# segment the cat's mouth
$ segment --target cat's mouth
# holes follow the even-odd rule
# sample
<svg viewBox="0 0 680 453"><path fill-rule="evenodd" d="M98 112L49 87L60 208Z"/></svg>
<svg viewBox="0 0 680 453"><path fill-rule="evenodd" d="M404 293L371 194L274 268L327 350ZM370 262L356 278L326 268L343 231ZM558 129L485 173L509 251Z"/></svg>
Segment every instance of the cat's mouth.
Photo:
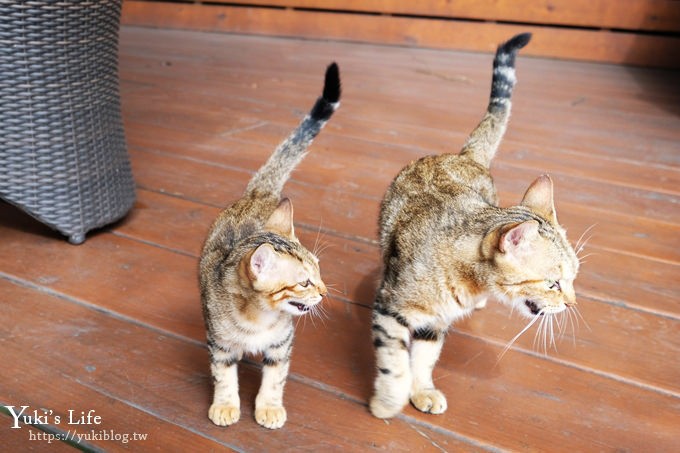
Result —
<svg viewBox="0 0 680 453"><path fill-rule="evenodd" d="M293 301L289 301L288 304L296 308L300 313L304 313L309 311L310 309L311 308L307 305L299 302Z"/></svg>
<svg viewBox="0 0 680 453"><path fill-rule="evenodd" d="M539 315L544 316L546 313L550 315L556 314L566 309L566 305L561 305L557 306L553 305L545 305L541 308L539 308L538 304L534 301L528 299L525 300L525 304L529 309L533 315Z"/></svg>
<svg viewBox="0 0 680 453"><path fill-rule="evenodd" d="M534 301L530 300L526 299L528 300L525 300L525 304L529 309L533 315L543 315L544 313L540 310L538 306Z"/></svg>

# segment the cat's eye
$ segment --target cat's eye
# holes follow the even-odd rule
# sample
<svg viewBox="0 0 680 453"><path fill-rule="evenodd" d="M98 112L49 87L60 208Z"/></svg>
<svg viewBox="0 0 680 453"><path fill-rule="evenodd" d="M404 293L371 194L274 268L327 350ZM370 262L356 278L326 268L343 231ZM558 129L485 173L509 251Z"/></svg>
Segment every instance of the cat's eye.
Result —
<svg viewBox="0 0 680 453"><path fill-rule="evenodd" d="M308 279L304 282L298 283L301 287L306 288L312 284L310 280Z"/></svg>
<svg viewBox="0 0 680 453"><path fill-rule="evenodd" d="M559 281L553 280L548 280L547 282L549 290L550 289L557 290L557 291L561 291L561 287Z"/></svg>

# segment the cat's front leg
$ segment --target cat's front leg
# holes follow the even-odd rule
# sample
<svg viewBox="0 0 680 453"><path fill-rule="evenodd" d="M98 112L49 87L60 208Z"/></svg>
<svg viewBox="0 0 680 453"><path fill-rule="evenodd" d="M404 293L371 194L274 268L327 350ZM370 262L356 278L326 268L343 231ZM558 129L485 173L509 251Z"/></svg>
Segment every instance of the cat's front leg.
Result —
<svg viewBox="0 0 680 453"><path fill-rule="evenodd" d="M377 374L374 384L374 394L369 404L370 412L378 418L390 418L398 414L408 402L412 376L409 364L409 353L410 331L404 324L400 323L398 318L392 314L380 309L377 303L373 313L372 333L376 357Z"/></svg>
<svg viewBox="0 0 680 453"><path fill-rule="evenodd" d="M411 350L411 369L413 377L411 388L410 400L417 409L423 412L435 414L441 414L447 410L447 402L443 393L435 388L432 378L433 369L440 355L444 340L445 332L427 328L415 329Z"/></svg>
<svg viewBox="0 0 680 453"><path fill-rule="evenodd" d="M258 424L269 429L277 429L282 427L287 419L287 414L283 404L283 393L290 365L290 356L292 351L293 329L291 324L289 333L285 340L267 349L264 354L262 374L262 382L255 403L255 418Z"/></svg>
<svg viewBox="0 0 680 453"><path fill-rule="evenodd" d="M214 383L214 391L213 402L209 409L208 415L211 421L217 425L222 426L227 426L236 423L240 418L240 400L238 392L238 385L237 364L241 357L239 353L234 353L215 344L209 341L209 347L211 358L211 371Z"/></svg>

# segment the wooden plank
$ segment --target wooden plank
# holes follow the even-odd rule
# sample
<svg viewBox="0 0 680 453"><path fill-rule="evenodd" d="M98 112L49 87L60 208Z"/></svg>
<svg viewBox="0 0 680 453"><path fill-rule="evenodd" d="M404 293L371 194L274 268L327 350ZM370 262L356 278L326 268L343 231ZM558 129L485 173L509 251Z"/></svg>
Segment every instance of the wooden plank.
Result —
<svg viewBox="0 0 680 453"><path fill-rule="evenodd" d="M417 446L419 438L407 435L414 419L427 425L435 422L441 435L448 431L466 439L486 439L498 448L525 449L529 445L553 445L556 451L583 450L594 444L606 449L625 448L644 451L652 446L665 451L675 444L674 423L679 414L677 406L669 403L670 395L643 389L534 356L511 352L500 365L495 364L500 345L453 332L435 374L438 384L454 402L446 417L426 416L406 407L405 415L387 425L371 417L360 403L370 395L372 360L369 335L370 312L365 308L332 302L327 304L329 316L326 327L300 326L292 366L292 376L287 390L290 419L288 429L254 437L251 409L244 401L252 401L258 380L256 370L245 366L241 374L244 419L234 429L220 430L203 418L209 395L209 379L207 375L207 351L201 346L175 338L56 299L43 300L32 291L19 299L2 305L10 325L15 326L17 346L11 348L15 354L26 354L29 360L41 360L61 373L76 374L85 363L97 369L85 376L81 371L81 381L97 391L134 404L175 424L218 438L243 448L257 442L258 449L282 445L337 445L341 448L360 448L392 442L401 447L400 432ZM156 297L151 303L158 310L181 317L181 297L166 298ZM113 288L100 287L99 300L116 305L122 299L106 297ZM200 310L195 304L190 316L200 321ZM95 239L83 246L85 251L99 240ZM54 351L52 346L58 337L61 347ZM19 332L40 332L39 338ZM345 397L325 398L328 392ZM362 426L362 431L349 430L351 426ZM149 368L149 356L154 358L154 366ZM579 414L575 417L564 417L564 413ZM54 242L61 249L69 245ZM559 424L560 430L546 429ZM39 352L49 349L51 354Z"/></svg>
<svg viewBox="0 0 680 453"><path fill-rule="evenodd" d="M563 65L550 72L551 65L544 61L540 67L530 59L523 61L535 67L523 70L513 121L505 143L520 142L524 145L549 147L559 155L562 147L585 158L627 159L678 165L676 149L679 135L666 116L663 122L656 116L637 114L646 106L655 105L650 102L629 105L613 104L605 110L588 111L587 105L593 102L593 94L576 86L592 86L602 92L606 87L623 85L626 90L636 89L620 74L602 74L602 78L582 75L569 74L570 79L582 81L573 88L557 81L552 87L536 86L542 73L551 78L564 71ZM384 77L401 79L410 74L401 68L395 73L389 69L369 77L358 78L361 61L343 65L351 109L345 106L328 126L332 130L342 126L342 134L366 134L378 141L417 146L419 141L442 151L442 145L453 140L462 143L466 130L474 125L487 95L488 71L485 67L482 80L469 79L471 84L452 90L443 82L435 85L424 77L399 83L376 83ZM187 104L199 105L204 110L224 112L224 124L219 124L219 115L204 119L204 124L220 132L249 124L230 124L230 117L238 118L238 111L253 123L278 116L278 121L293 124L295 114L282 115L281 108L300 111L299 100L290 106L290 100L301 91L309 91L309 86L299 89L286 82L292 77L281 75L280 64L261 74L241 73L228 62L214 64L214 70L205 70L205 61L190 65L183 61L164 71L166 76L181 79L200 76L208 87L182 92L178 84L164 79L163 92L145 91L146 96L129 100L135 111L153 113L155 108L143 102L147 95L167 109L167 98L182 99L182 108ZM191 112L184 110L172 127L185 128L201 122L191 117ZM673 92L670 78L665 84L660 80L654 84L659 94ZM667 187L678 186L664 174L660 182ZM631 98L623 92L615 91L609 99ZM618 180L631 182L641 179L622 174ZM422 93L419 99L404 98L403 93ZM136 67L151 66L135 62L127 76L133 76ZM575 91L570 99L560 99L560 93ZM444 101L450 97L459 100L454 107ZM421 68L432 65L433 59L419 64ZM636 97L644 98L645 92L636 91ZM231 77L239 80L232 86L228 81ZM585 124L594 122L591 114L598 117L597 124ZM438 130L454 129L451 133L442 133ZM565 104L578 103L578 109ZM618 170L606 173L616 177ZM634 121L639 127L627 127ZM164 73L153 72L154 78ZM323 66L323 61L316 64L319 69ZM470 78L467 70L462 77ZM284 54L293 50L281 49ZM617 77L614 84L610 77ZM214 51L215 59L220 51ZM537 123L536 118L545 119Z"/></svg>
<svg viewBox="0 0 680 453"><path fill-rule="evenodd" d="M537 108L525 94L518 104L498 158L503 160L509 150L521 148L557 158L577 156L578 160L587 159L600 166L615 165L610 171L600 173L605 178L632 184L644 184L668 191L676 190L680 161L676 152L679 134L672 129L674 122L668 121L664 124L649 116L628 117L609 111L573 111L566 114L553 114L546 108ZM293 108L285 99L276 107L278 99L261 92L251 99L220 97L220 93L230 89L216 86L213 95L175 91L168 87L172 82L167 83L162 94L145 91L124 99L124 113L130 121L211 135L202 137L202 143L219 140L224 137L246 138L263 132L272 146L292 129L303 107ZM341 139L357 138L415 151L435 153L457 151L477 120L483 107L472 108L473 98L466 107L469 95L453 92L452 96L459 100L464 107L453 109L449 106L433 106L425 100L419 105L407 100L389 100L386 96L374 99L375 106L360 106L355 98L349 110L343 109L329 125L323 135L341 135ZM638 177L628 179L626 173L638 168L637 161L659 165L642 171ZM648 174L657 170L664 173L656 185L649 182L655 178ZM590 131L584 123L594 115L598 118ZM631 120L639 126L633 130L623 130ZM449 95L444 90L432 89L443 97ZM155 100L152 106L144 102L144 98ZM541 96L541 92L529 92L528 96ZM581 173L587 172L590 166L581 166ZM364 97L360 92L352 94L354 98ZM168 101L167 96L173 96L177 101ZM563 107L556 102L551 109ZM546 119L537 124L536 117ZM261 102L273 103L264 107Z"/></svg>
<svg viewBox="0 0 680 453"><path fill-rule="evenodd" d="M63 410L71 403L105 405L106 420L117 429L147 425L172 432L166 449L195 440L203 451L228 445L237 450L314 449L327 450L521 450L584 451L588 450L673 451L680 412L680 370L672 359L680 350L678 302L680 294L672 284L677 273L677 225L642 209L672 209L676 189L666 181L653 188L654 171L673 182L675 168L644 157L612 159L612 175L605 174L607 153L598 148L612 142L595 129L606 127L616 109L636 111L630 122L642 131L626 138L631 149L658 135L672 143L677 133L674 113L636 102L608 103L596 91L626 98L636 96L635 79L619 76L614 67L592 66L590 91L599 104L584 112L581 122L569 123L569 114L548 115L551 106L559 105L544 86L530 97L549 96L519 116L560 119L553 133L586 126L600 143L590 147L601 167L582 170L575 164L584 155L564 152L564 167L536 147L525 148L536 133L542 146L549 142L536 130L526 130L506 143L505 153L512 157L495 169L503 200L517 200L524 187L522 181L544 164L572 182L558 185L558 210L571 231L588 226L594 216L605 220L602 229L578 281L579 307L591 328L568 329L557 350L544 357L529 330L499 363L497 354L526 321L509 318L506 309L495 304L456 325L448 339L434 378L450 399L449 413L443 417L426 416L410 408L388 425L371 417L365 408L373 375L369 311L379 270L378 250L373 243L376 211L368 216L392 175L381 175L372 183L352 166L350 156L364 165L393 170L405 160L461 139L446 131L449 98L461 103L457 124L474 121L476 98L483 90L472 83L471 94L445 98L424 79L442 77L416 73L390 84L387 77L399 78L417 60L424 59L438 75L448 63L436 63L437 52L341 44L322 44L288 40L280 47L271 39L135 30L140 40L129 63L140 67L126 83L132 112L139 112L132 129L134 170L153 191L140 190L138 205L127 219L76 248L8 205L0 204L0 335L6 365L0 372L0 404L10 397ZM353 57L345 73L352 96L323 134L287 189L293 187L298 217L307 220L296 229L304 244L314 244L321 225L322 272L341 294L323 303L328 317L300 321L287 397L291 419L284 432L266 433L252 421L252 402L260 373L255 365L242 366L244 418L233 430L214 427L205 417L210 388L196 277L196 257L207 228L220 207L239 196L251 172L301 113L300 95L319 83L313 73L335 52ZM366 188L337 185L321 208L315 203L324 182L314 171L329 172L325 185L340 180L365 183ZM612 187L638 189L628 210L623 203L605 207L604 198ZM465 74L486 74L488 56L467 55ZM566 79L589 73L586 65L562 63ZM670 195L664 203L635 204L642 193ZM209 102L224 75L231 75L226 96ZM587 206L564 189L599 198L595 206ZM361 76L367 61L387 69ZM630 183L634 164L650 173ZM238 98L241 85L242 102L220 109L218 103ZM192 84L202 94L193 103L187 94ZM175 115L170 127L149 126ZM432 104L431 114L423 107L411 116L409 107ZM385 102L404 89L404 102ZM207 44L205 53L190 50L195 43ZM376 115L385 110L392 116L382 122ZM348 239L352 231L364 231L356 240ZM236 46L221 58L219 48ZM663 151L673 155L677 149L664 144ZM244 66L238 72L227 69L234 63ZM145 108L143 97L159 108ZM419 148L418 138L433 135ZM169 63L164 73L153 65ZM141 58L162 49L152 60ZM116 444L101 445L116 452Z"/></svg>
<svg viewBox="0 0 680 453"><path fill-rule="evenodd" d="M543 25L558 25L638 30L673 31L680 31L680 5L672 0L627 0L624 8L620 3L603 0L458 0L454 1L438 0L407 2L396 0L240 0L236 3L248 5L272 6L371 13L473 19L491 21L531 23ZM215 3L235 3L219 0Z"/></svg>
<svg viewBox="0 0 680 453"><path fill-rule="evenodd" d="M220 207L239 197L249 178L250 174L168 156L132 150L134 172L141 187ZM377 223L378 205L376 201L364 199L330 189L290 181L283 192L292 199L296 209L296 221L315 232L324 225L323 230L340 236L373 240ZM594 291L594 295L613 301L625 301L633 306L647 306L664 313L677 313L677 299L679 295L675 289L667 286L664 282L673 280L677 265L651 261L645 263L645 271L631 276L627 269L636 268L640 258L608 250L598 252L592 256L591 262L607 263L615 257L615 267L634 289L622 286L608 274L609 264L604 264L600 275L592 281L589 273L582 273L578 281L586 291ZM557 182L561 192L571 189L560 178ZM524 174L524 180L529 181L530 177ZM578 183L578 190L582 190L582 184Z"/></svg>
<svg viewBox="0 0 680 453"><path fill-rule="evenodd" d="M168 114L156 110L155 115L160 123L171 124L174 128L191 127L189 123L204 124L207 122L197 120L201 114L198 107L193 112L187 111ZM628 175L636 172L637 166L627 163L621 163L619 167L610 169L610 173L613 181L622 183L628 185L630 180ZM669 170L666 177L661 178L669 182L666 183L662 182L667 187L672 197L678 192L672 189L675 185L672 181L677 180L679 172L676 170ZM403 164L420 155L411 153L406 150L399 149L382 152L392 155L396 154L403 155ZM583 159L579 158L574 160L572 175L573 174L583 175L586 167L583 166ZM236 136L242 136L243 134L260 135L260 127L253 131L250 126L245 126L243 133L236 130L229 135ZM607 163L603 161L599 166L595 165L591 177L596 178L597 172L601 173L605 180L608 174L602 171L607 169ZM339 155L338 159L342 159L346 148L351 150L358 146L345 145L340 148L333 146L337 150ZM656 191L654 187L655 176L653 172L649 172L648 183L643 186ZM396 174L401 165L396 165L391 169L384 169L390 176L386 179L388 182L392 174ZM363 149L369 147L376 149L384 147L376 143L361 143ZM213 123L209 120L207 124L215 124L207 127L215 128L224 127L217 119ZM277 135L274 140L279 140L288 133L288 129L281 129L281 135ZM161 102L158 109L163 110L171 109L173 108ZM558 159L552 167L559 171L563 171L560 166L560 162ZM668 211L669 215L664 217L666 221L674 221L674 216ZM251 119L247 122L257 127L256 119ZM373 179L376 175L373 173L365 175L367 179ZM503 160L503 152L499 157L499 163L508 162ZM526 169L532 167L532 165L520 164L520 166ZM622 169L622 165L627 170L625 175L618 171ZM524 132L526 135L530 135L537 130L532 130ZM663 200L669 198L662 194L657 197ZM211 133L210 129L206 129L202 127L202 132ZM319 140L326 140L328 134L324 134ZM434 114L430 117L435 118L442 116ZM642 195L645 192L640 193L643 198L650 197L647 195ZM376 150L375 155L378 156L382 154ZM147 115L154 116L154 114L147 111ZM359 186L368 187L363 182ZM599 184L596 180L589 183ZM182 109L188 108L184 103ZM213 130L212 133L217 134L217 130ZM138 119L141 117L137 116L132 118ZM382 170L383 167L374 167ZM382 194L373 194L379 197ZM520 137L518 132L515 137ZM514 162L509 165L514 167ZM145 115L143 111L139 115ZM339 140L345 140L343 136ZM550 166L544 170L550 170ZM358 168L360 173L362 168ZM644 178L644 172L641 176ZM524 190L523 186L520 191ZM227 126L230 128L235 126ZM581 202L584 200L577 200Z"/></svg>
<svg viewBox="0 0 680 453"><path fill-rule="evenodd" d="M92 443L113 451L154 447L165 451L174 450L178 444L187 444L201 451L224 448L240 451L271 451L284 445L294 449L314 447L327 451L341 451L391 448L403 451L429 451L438 445L442 448L481 451L475 445L424 425L395 420L388 425L370 416L361 404L339 398L294 379L288 380L286 402L289 418L285 429L270 432L256 425L251 408L259 383L259 370L252 366L242 366L240 372L242 420L230 428L221 428L214 425L206 417L210 393L209 360L206 348L195 342L165 336L157 332L57 298L35 292L0 279L1 311L4 319L13 329L3 335L3 349L6 359L18 365L14 370L0 369L0 396L38 407L47 407L62 415L82 404L85 411L93 409L102 417L101 428L118 433L148 433L148 440L128 443L105 441Z"/></svg>
<svg viewBox="0 0 680 453"><path fill-rule="evenodd" d="M586 205L569 203L559 200L558 207L560 218L568 229L572 240L577 240L579 235L594 225L590 245L633 254L642 257L680 263L680 254L676 227L621 213L609 213L605 216ZM155 150L180 156L191 156L197 159L251 170L257 168L266 159L273 148L259 145L263 141L269 141L269 129L280 130L267 125L257 128L257 134L249 135L256 130L248 132L245 144L218 137L207 137L201 134L131 121L126 121L129 142L132 147L147 150ZM317 165L331 167L338 171L353 168L349 163L341 166L338 160L326 157L328 147L333 154L347 151L337 145L324 146L325 139L320 138L313 152L306 158L311 160L304 169L314 169ZM319 184L327 181L317 180L316 171L296 171L293 176L296 180L308 183ZM331 182L332 187L358 195L357 184L351 184L343 178L343 183ZM522 192L509 192L504 190L501 197L506 205L521 198ZM282 128L278 133L271 133L272 143L284 135ZM346 149L352 152L362 148L358 145ZM648 171L652 177L654 172L643 167L642 174ZM619 245L623 243L628 244L623 250ZM549 169L537 164L535 168ZM375 231L367 239L374 239ZM562 159L565 165L572 161ZM497 178L497 184L506 185ZM330 131L325 131L323 137L329 135ZM388 175L384 182L390 181ZM379 202L376 196L374 203Z"/></svg>
<svg viewBox="0 0 680 453"><path fill-rule="evenodd" d="M345 148L349 150L354 149L361 155L363 164L357 167L351 156L345 153L338 153L338 147L329 147L334 140L326 134L319 139L312 152L295 174L292 184L312 185L327 196L340 192L352 198L366 198L379 201L386 187L402 166L420 155L405 153L403 149L388 149L377 143L363 143L361 147ZM676 194L658 193L652 190L643 190L620 185L606 184L596 179L584 180L578 176L562 173L557 163L553 168L556 181L556 201L559 207L564 203L595 208L602 211L631 214L671 224L678 224L678 217L672 208ZM154 161L167 157L178 162L182 160L197 160L188 165L205 165L214 167L211 171L218 180L221 171L246 167L242 179L244 185L249 178L249 173L257 169L270 153L272 149L253 143L236 144L230 147L221 147L216 149L195 147L193 158L184 154L184 148L162 144L151 144L147 143L144 148L132 150L141 162L140 176L159 171L148 166L155 166ZM551 169L545 168L535 170L528 166L499 159L492 169L502 196L503 204L517 203L527 186L542 171ZM362 223L351 226L353 234L368 238L374 238L373 225L370 230L362 229ZM203 201L221 206L225 197L214 192L211 197ZM346 173L345 178L328 184L328 173ZM201 188L197 187L178 190L182 193L194 193ZM601 215L594 215L590 224L599 222ZM235 185L231 193L239 194L243 190ZM379 155L391 155L393 160L385 161ZM169 150L172 154L158 154L158 149ZM366 206L367 212L375 211L376 207ZM608 194L610 199L599 197L601 193ZM631 206L638 208L631 212Z"/></svg>
<svg viewBox="0 0 680 453"><path fill-rule="evenodd" d="M90 239L91 246L84 252L73 247L60 251L62 242L47 239L24 245L21 237L30 238L30 234L1 231L9 244L22 244L23 252L34 259L38 264L23 263L15 258L11 247L1 249L0 269L7 273L83 300L90 301L132 319L138 319L162 329L200 340L203 336L203 326L198 307L196 282L194 276L195 258L175 257L165 251L99 237ZM597 328L597 332L590 332L583 325L577 337L580 347L600 350L597 361L589 362L589 353L579 348L568 354L570 359L588 368L613 369L633 380L642 375L620 370L628 368L637 370L652 366L650 361L657 361L656 354L665 354L670 343L664 339L677 321L624 310L588 301L583 304L583 313ZM146 243L154 243L195 256L200 248L205 232L217 210L161 195L141 192L139 205L128 220L116 231ZM370 308L380 265L377 248L328 236L319 238L323 247L327 247L321 258L325 278L345 298ZM502 342L512 337L509 333L521 329L517 321L507 323L507 310L493 309L482 314L486 317L495 316L493 328L476 332ZM620 361L613 351L624 351L631 325L654 325L654 335L648 334L636 343L648 353ZM670 297L651 297L635 287L649 287L648 283L631 282L624 290L630 304L666 303L677 308L677 301ZM674 387L674 364L660 360L671 368L657 365L655 373L644 373L645 381L668 387ZM95 288L81 288L81 263L109 262L103 269L88 269L89 277L103 282ZM605 282L617 282L624 277L630 264L624 261L619 272L611 272L602 278ZM298 228L302 242L310 245L316 243L317 233ZM178 316L166 317L166 310L158 310L156 301L177 305L172 311ZM60 255L63 269L54 269L48 264L56 253ZM587 270L579 279L579 289L592 280ZM109 290L124 295L121 301L104 296ZM30 230L31 224L17 223L17 230ZM144 274L140 269L153 269L154 277ZM141 291L153 281L153 291ZM599 320L606 320L609 327L600 325ZM160 277L169 279L168 283L160 283ZM649 274L657 275L658 271L650 269ZM602 269L610 269L612 265L606 264ZM615 295L615 291L608 291L609 297ZM612 311L619 312L621 316L613 316ZM608 258L615 263L622 260ZM166 225L175 225L169 230Z"/></svg>
<svg viewBox="0 0 680 453"><path fill-rule="evenodd" d="M525 50L528 55L651 66L676 67L680 65L680 38L674 37L642 35L609 31L598 31L432 19L417 19L393 16L377 16L295 10L154 2L126 1L123 10L123 24L162 27L184 28L196 30L262 34L267 35L370 42L411 46L480 51L493 51L498 44L514 34L528 31L534 33L533 45Z"/></svg>
<svg viewBox="0 0 680 453"><path fill-rule="evenodd" d="M198 292L193 274L195 258L173 257L167 252L134 244L126 246L124 241L93 238L87 243L93 243L84 257L82 251L66 249L60 255L65 270L57 271L40 264L27 268L0 261L0 267L13 275L73 296L81 300L89 300L121 315L199 340L203 338L203 327L197 300ZM674 363L663 360L663 356L680 347L672 334L679 321L601 304L584 298L581 309L592 330L582 324L572 346L570 334L559 345L558 358L588 369L594 369L670 390L676 389L677 368ZM190 254L197 253L210 220L218 211L161 195L142 192L140 203L130 219L117 229L119 233L147 243L155 243ZM322 246L327 247L321 258L324 277L345 298L370 308L379 269L378 252L376 248L331 237L320 237ZM494 305L470 320L457 325L456 330L502 343L508 341L521 327L521 321L509 320L507 310ZM108 262L107 267L95 271L91 278L104 282L92 290L81 287L78 263ZM62 241L55 241L50 247L48 242L34 246L24 244L24 251L38 262L49 262L48 257L61 248ZM632 329L641 329L647 333L636 341L636 347L648 352L622 359L630 351L629 334ZM316 242L316 233L297 228L302 242L310 245ZM631 293L632 289L645 284L631 283L627 293L641 304L652 298L639 293ZM623 271L605 275L604 280L620 281L629 265L623 262ZM110 290L126 295L123 301L105 296ZM151 283L154 289L141 296L132 288L147 287ZM532 338L530 334L518 343L530 351ZM153 269L158 278L139 272L142 268ZM321 337L303 341L313 346L323 341ZM172 310L182 321L166 316L167 310ZM10 242L18 242L17 235L6 235ZM316 331L307 332L308 327L300 332L301 338ZM159 310L158 300L170 307ZM1 250L11 261L13 252ZM159 283L160 276L168 278L171 282ZM667 303L677 306L671 297ZM343 331L349 327L335 325ZM163 225L175 225L171 230ZM584 284L579 279L579 289ZM344 309L335 307L342 314Z"/></svg>
<svg viewBox="0 0 680 453"><path fill-rule="evenodd" d="M581 302L581 312L590 325L590 330L583 322L575 336L571 336L574 325L566 325L566 336L559 346L558 359L571 361L587 368L602 370L634 380L640 375L647 375L646 381L670 390L676 387L677 370L675 366L659 367L668 348L680 349L680 339L671 334L678 322L666 318L633 312L622 307L598 303L586 297ZM200 238L218 210L142 190L140 197L141 209L136 210L129 220L116 229L115 233L149 243L157 244L196 256L200 253ZM321 257L322 270L325 281L333 285L332 295L368 307L372 306L380 264L377 248L329 236L317 236L316 232L298 228L297 232L303 244L311 245L318 242L324 251ZM455 330L474 335L481 335L499 341L507 341L519 330L521 322L508 319L508 310L493 303L487 310L466 321L456 324ZM628 352L631 329L654 333L639 339L638 347L648 352L641 357L622 359ZM611 280L614 273L609 266L601 263L589 263L584 269L584 275L602 267L609 269L609 275L601 280ZM532 349L533 335L529 335L518 343L528 350ZM169 231L161 226L169 224L176 226ZM653 373L645 373L651 366L655 369ZM625 270L615 275L625 275ZM677 295L669 298L677 301Z"/></svg>
<svg viewBox="0 0 680 453"><path fill-rule="evenodd" d="M506 143L518 134L531 133L531 144L559 149L567 147L584 155L602 155L619 161L626 159L679 166L677 147L680 130L667 112L676 110L680 98L674 73L630 68L622 72L614 66L570 63L526 58L521 61L520 82L515 95L514 119L509 130ZM360 47L363 51L350 54L341 46L334 43L332 54L341 63L346 90L346 105L330 124L329 128L340 126L349 118L359 120L348 123L342 133L384 131L380 141L393 142L410 130L419 131L416 139L428 143L427 131L433 135L431 141L441 144L454 140L462 143L465 134L476 122L488 96L490 56L419 50L417 58L407 56L408 65L402 64L404 49L388 48L375 49ZM156 42L130 61L123 80L148 86L154 78L162 80L161 93L148 89L147 96L177 96L190 99L195 96L208 108L238 109L266 119L270 111L301 111L299 96L318 83L318 74L329 60L327 53L319 53L316 43L269 39L269 44L279 49L281 58L265 58L254 44L259 38L233 37L235 50L246 46L253 54L247 65L240 64L237 52L215 45L220 41L197 38L210 54L210 60L192 58L191 50L182 50L182 36L193 37L191 32L167 31L161 35L175 46ZM182 81L200 77L205 83L182 94ZM152 63L141 55L160 52L162 60ZM307 75L301 80L290 71L301 66L306 68ZM279 115L279 121L292 122L294 115ZM380 52L381 59L366 57L371 52ZM437 129L451 130L453 135L443 135ZM369 123L361 128L362 120Z"/></svg>
<svg viewBox="0 0 680 453"><path fill-rule="evenodd" d="M0 424L2 431L2 435L3 447L10 451L35 451L39 452L46 451L61 453L73 453L74 449L67 444L60 441L52 441L51 438L44 438L48 440L43 440L45 435L43 431L30 427L19 429L10 429L14 421L12 417L3 415L0 415ZM31 440L31 436L31 432L34 440Z"/></svg>

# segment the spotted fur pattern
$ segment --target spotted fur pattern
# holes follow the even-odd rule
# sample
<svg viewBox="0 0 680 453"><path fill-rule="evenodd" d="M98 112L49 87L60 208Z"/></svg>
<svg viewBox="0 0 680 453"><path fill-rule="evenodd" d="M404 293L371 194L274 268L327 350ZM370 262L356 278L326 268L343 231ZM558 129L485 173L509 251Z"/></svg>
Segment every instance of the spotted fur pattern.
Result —
<svg viewBox="0 0 680 453"><path fill-rule="evenodd" d="M443 413L447 407L446 397L433 385L432 371L439 357L447 330L452 322L484 306L488 297L492 296L530 317L557 312L575 302L573 284L578 268L578 261L557 220L553 205L551 179L546 176L539 177L528 189L520 205L508 208L500 208L489 168L506 128L511 108L510 98L516 81L514 64L516 53L530 41L530 34L521 34L499 46L494 59L491 93L486 113L459 153L425 157L405 167L391 184L381 204L380 221L380 240L384 269L373 310L372 329L377 369L370 409L375 417L388 418L398 414L409 400L420 411L436 414Z"/></svg>
<svg viewBox="0 0 680 453"><path fill-rule="evenodd" d="M281 191L291 172L303 158L309 145L339 105L340 83L338 67L334 62L327 68L323 93L309 113L287 139L280 144L269 159L250 181L243 197L221 212L213 224L205 241L200 259L199 280L215 394L207 416L216 424L224 426L237 422L240 417L240 401L238 391L237 364L245 354L263 353L262 382L255 403L255 418L260 425L272 429L280 428L288 418L283 403L283 392L289 368L294 332L292 317L312 311L326 293L326 288L320 276L318 259L298 241L294 233L292 203L287 199L281 200Z"/></svg>

